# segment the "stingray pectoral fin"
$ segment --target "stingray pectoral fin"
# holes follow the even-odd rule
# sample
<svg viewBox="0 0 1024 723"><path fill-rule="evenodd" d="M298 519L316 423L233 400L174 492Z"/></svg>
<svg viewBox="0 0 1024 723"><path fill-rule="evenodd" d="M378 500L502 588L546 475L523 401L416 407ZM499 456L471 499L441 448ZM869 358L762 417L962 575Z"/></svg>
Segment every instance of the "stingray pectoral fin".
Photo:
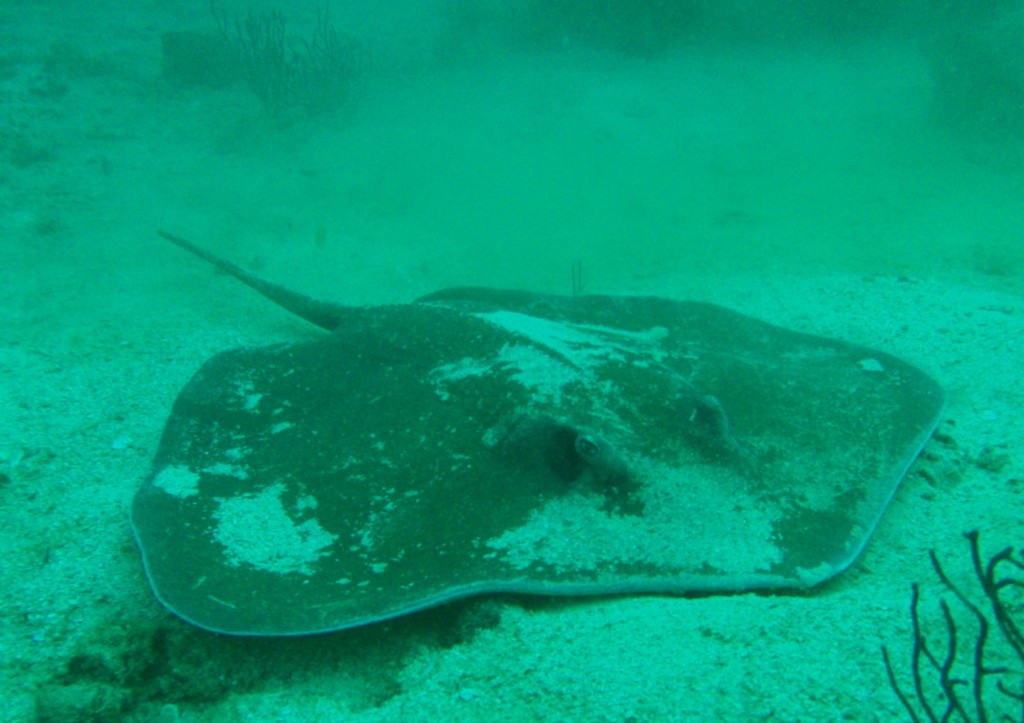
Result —
<svg viewBox="0 0 1024 723"><path fill-rule="evenodd" d="M326 330L333 330L339 327L350 309L346 306L312 298L266 280L225 259L218 256L180 237L161 230L157 232L163 238L203 259L252 288L265 297L288 311Z"/></svg>

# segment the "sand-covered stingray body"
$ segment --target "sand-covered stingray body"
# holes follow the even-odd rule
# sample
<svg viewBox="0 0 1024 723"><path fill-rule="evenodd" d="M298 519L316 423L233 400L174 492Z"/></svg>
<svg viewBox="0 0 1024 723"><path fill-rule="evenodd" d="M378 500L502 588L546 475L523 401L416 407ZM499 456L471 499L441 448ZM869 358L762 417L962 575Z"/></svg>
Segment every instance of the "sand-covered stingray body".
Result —
<svg viewBox="0 0 1024 723"><path fill-rule="evenodd" d="M206 363L178 396L152 467L133 503L132 521L157 598L176 614L206 629L236 634L289 635L335 630L377 621L471 594L499 591L571 595L797 588L814 585L847 568L861 551L908 467L932 432L944 402L939 385L915 367L880 351L783 329L713 305L645 297L557 296L484 289L444 290L407 305L355 308L317 302L266 282L180 239L165 235L330 332L315 340L221 353Z"/></svg>

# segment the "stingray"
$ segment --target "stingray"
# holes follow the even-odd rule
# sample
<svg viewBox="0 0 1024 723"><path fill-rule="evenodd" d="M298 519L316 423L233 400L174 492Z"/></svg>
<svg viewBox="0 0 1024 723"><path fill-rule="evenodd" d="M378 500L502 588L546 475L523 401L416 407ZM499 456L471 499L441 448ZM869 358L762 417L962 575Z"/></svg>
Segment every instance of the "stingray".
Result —
<svg viewBox="0 0 1024 723"><path fill-rule="evenodd" d="M839 574L859 556L904 475L935 428L945 396L939 385L919 369L883 351L781 328L713 304L635 296L563 296L481 288L442 290L407 304L359 307L322 302L271 283L178 237L161 234L328 332L299 341L225 351L207 361L177 396L149 473L133 500L131 520L152 589L168 610L203 629L232 634L282 636L334 631L388 619L462 597L486 593L586 595L806 589Z"/></svg>

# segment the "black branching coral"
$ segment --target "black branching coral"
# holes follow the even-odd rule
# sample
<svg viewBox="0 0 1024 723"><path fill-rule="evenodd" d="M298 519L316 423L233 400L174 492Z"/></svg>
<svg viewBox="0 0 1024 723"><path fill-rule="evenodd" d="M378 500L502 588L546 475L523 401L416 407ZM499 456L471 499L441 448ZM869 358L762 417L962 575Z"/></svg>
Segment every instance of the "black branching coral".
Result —
<svg viewBox="0 0 1024 723"><path fill-rule="evenodd" d="M211 10L223 37L236 54L246 81L270 116L279 117L300 113L316 115L330 113L349 103L355 87L365 74L368 66L368 51L361 43L338 32L330 22L328 8L318 10L315 27L309 37L296 41L288 37L285 16L279 11L250 12L245 19L232 19L212 0Z"/></svg>
<svg viewBox="0 0 1024 723"><path fill-rule="evenodd" d="M1024 635L1021 630L1024 607L1024 553L1009 546L983 563L979 543L979 532L973 531L965 534L970 546L972 566L982 594L974 600L949 579L932 550L929 557L941 582L966 612L958 617L946 599L939 600L942 633L928 636L924 632L919 585L913 584L910 608L912 635L909 687L899 682L887 648L883 646L882 652L890 685L912 721L1001 721L1024 721Z"/></svg>

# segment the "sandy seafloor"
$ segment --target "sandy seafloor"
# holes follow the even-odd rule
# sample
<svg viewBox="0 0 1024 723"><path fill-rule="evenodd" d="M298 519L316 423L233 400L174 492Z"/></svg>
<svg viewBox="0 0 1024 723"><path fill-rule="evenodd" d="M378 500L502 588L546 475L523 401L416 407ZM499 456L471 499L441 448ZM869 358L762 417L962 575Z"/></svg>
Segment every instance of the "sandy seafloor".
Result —
<svg viewBox="0 0 1024 723"><path fill-rule="evenodd" d="M270 124L246 88L173 90L161 80L159 35L166 29L211 29L205 4L90 4L72 12L56 4L24 2L1 9L0 142L0 472L0 720L103 720L595 720L899 720L902 712L886 681L879 646L889 644L907 676L909 585L920 581L925 615L934 624L941 587L930 570L927 551L935 548L954 579L973 590L963 531L979 527L986 552L1024 543L1022 368L1024 361L1024 165L998 143L976 142L938 128L931 118L932 77L915 43L751 49L689 47L652 61L568 50L481 55L427 67L410 40L405 58L383 56L350 108L333 119ZM483 598L356 630L304 639L232 639L195 630L161 609L147 586L126 515L176 394L205 359L228 348L312 337L317 332L157 238L158 227L177 232L297 289L350 304L402 302L444 286L470 284L568 293L572 259L582 259L587 292L710 300L794 329L876 346L920 365L949 391L941 431L909 473L862 558L851 570L811 594L571 599Z"/></svg>

